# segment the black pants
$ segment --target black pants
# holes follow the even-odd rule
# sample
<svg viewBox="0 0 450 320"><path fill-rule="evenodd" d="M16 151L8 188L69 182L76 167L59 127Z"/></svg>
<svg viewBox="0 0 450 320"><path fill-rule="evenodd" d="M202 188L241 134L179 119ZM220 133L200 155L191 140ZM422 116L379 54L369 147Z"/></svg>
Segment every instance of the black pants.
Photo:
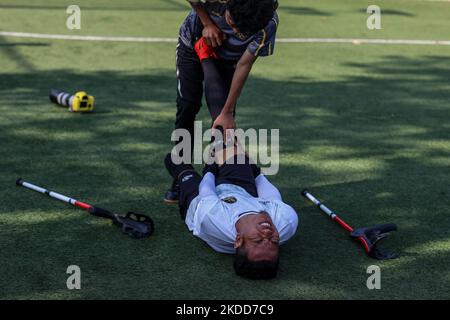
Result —
<svg viewBox="0 0 450 320"><path fill-rule="evenodd" d="M225 103L229 93L237 61L224 60L222 59L206 59L201 63L195 51L191 49L179 41L177 48L177 57L176 61L177 73L177 109L175 125L176 129L183 128L188 130L191 135L191 146L193 147L194 136L193 135L195 118L201 107L204 88L207 105L213 122L220 113Z"/></svg>
<svg viewBox="0 0 450 320"><path fill-rule="evenodd" d="M221 184L233 184L241 187L254 197L258 196L255 182L256 174L247 157L244 164L237 164L237 158L235 158L234 164L226 163L221 166L215 180L217 186ZM180 188L179 207L182 219L185 219L188 208L193 199L199 195L199 188L202 178L196 171L189 171L181 174L179 181Z"/></svg>

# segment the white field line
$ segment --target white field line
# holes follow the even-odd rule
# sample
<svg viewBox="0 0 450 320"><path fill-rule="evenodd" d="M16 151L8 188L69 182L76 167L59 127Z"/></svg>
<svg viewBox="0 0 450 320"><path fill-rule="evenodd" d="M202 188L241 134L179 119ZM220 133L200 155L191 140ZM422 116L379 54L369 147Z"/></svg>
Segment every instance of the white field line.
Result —
<svg viewBox="0 0 450 320"><path fill-rule="evenodd" d="M174 43L178 41L178 38L149 37L127 37L93 36L62 35L52 34L47 34L0 31L0 36L39 39L62 40L93 41L125 42L163 43ZM278 38L276 41L280 43L339 43L362 44L385 44L408 45L450 45L450 40L414 40L392 39L368 39L334 38Z"/></svg>
<svg viewBox="0 0 450 320"><path fill-rule="evenodd" d="M386 44L409 45L450 45L450 40L416 40L394 39L362 39L328 38L282 38L277 40L278 42L287 43L340 43L363 44Z"/></svg>
<svg viewBox="0 0 450 320"><path fill-rule="evenodd" d="M161 38L127 37L119 37L97 36L78 36L68 35L46 34L33 33L11 32L0 32L0 36L16 37L21 38L43 39L62 40L67 40L90 41L100 41L123 42L151 42L156 43L173 42L177 42L177 38Z"/></svg>

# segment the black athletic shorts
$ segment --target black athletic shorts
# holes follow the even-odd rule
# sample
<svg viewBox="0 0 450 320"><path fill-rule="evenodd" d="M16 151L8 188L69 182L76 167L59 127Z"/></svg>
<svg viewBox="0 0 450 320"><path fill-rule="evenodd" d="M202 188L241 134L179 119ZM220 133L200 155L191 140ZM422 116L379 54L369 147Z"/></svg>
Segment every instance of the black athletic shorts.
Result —
<svg viewBox="0 0 450 320"><path fill-rule="evenodd" d="M236 155L233 163L226 163L219 168L219 172L216 176L216 186L223 184L233 184L241 187L254 197L258 196L255 182L256 174L256 167L250 164L247 156L244 164L237 164L238 157ZM179 180L180 188L179 206L181 218L185 219L188 208L193 199L199 195L199 188L202 178L196 171L187 171L181 175Z"/></svg>

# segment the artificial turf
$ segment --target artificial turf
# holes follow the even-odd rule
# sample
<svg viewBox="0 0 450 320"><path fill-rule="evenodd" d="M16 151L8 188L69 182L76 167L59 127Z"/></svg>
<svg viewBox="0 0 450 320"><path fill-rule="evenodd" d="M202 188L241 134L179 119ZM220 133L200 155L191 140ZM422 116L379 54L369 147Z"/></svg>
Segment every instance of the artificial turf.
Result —
<svg viewBox="0 0 450 320"><path fill-rule="evenodd" d="M237 125L243 128L280 128L280 172L270 179L279 187L284 199L299 212L300 222L297 235L282 248L280 272L276 280L260 282L238 278L232 270L233 257L216 253L189 234L175 206L162 204L162 196L170 181L162 163L163 156L172 146L170 139L176 110L175 43L128 43L88 42L0 37L0 262L0 299L395 299L450 298L450 262L450 46L319 44L277 43L274 56L258 60L239 103ZM415 39L450 40L450 3L423 1L377 1L382 10L382 30L368 31L366 27L366 1L314 1L280 0L278 37L297 37ZM77 1L82 10L82 30L69 32L65 26L67 1L46 1L0 0L0 30L7 31L86 35L174 37L189 7L184 0L82 1ZM396 222L400 228L388 245L400 253L400 259L383 262L371 260L337 227L300 196L303 187L307 187L354 225L361 226L382 222ZM119 212L130 210L149 213L156 222L156 232L151 238L139 241L127 238L108 223L65 205L14 185L18 177ZM90 115L72 114L49 103L47 94L52 87L72 91L83 88L96 97L96 111ZM70 291L66 287L66 267L73 264L81 266L83 289ZM366 268L374 263L381 267L381 290L368 290ZM205 106L198 117L206 123L211 123Z"/></svg>

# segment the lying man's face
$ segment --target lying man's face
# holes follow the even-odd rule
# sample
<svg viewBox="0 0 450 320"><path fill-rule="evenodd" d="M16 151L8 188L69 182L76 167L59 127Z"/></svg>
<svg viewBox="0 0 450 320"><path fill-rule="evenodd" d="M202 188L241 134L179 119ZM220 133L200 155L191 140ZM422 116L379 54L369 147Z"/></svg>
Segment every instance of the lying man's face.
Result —
<svg viewBox="0 0 450 320"><path fill-rule="evenodd" d="M247 258L251 261L275 261L278 259L279 247L279 234L270 217L267 213L261 213L257 214L253 214L245 216L239 220L236 226L238 230L238 234L235 241L235 249L240 248L245 250L247 254Z"/></svg>

